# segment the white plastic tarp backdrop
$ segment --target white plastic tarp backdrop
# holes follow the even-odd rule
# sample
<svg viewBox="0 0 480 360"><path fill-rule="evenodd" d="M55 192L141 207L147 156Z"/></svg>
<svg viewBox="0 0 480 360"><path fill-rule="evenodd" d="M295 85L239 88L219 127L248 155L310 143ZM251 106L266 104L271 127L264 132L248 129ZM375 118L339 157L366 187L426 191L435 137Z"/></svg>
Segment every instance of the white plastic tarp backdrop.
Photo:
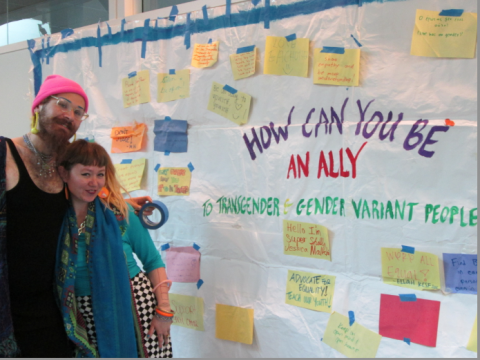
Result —
<svg viewBox="0 0 480 360"><path fill-rule="evenodd" d="M191 48L186 49L184 33L179 33L164 40L146 41L146 54L142 59L142 39L109 45L107 23L101 23L101 68L97 43L97 25L78 31L63 40L59 34L50 37L45 57L37 59L42 79L51 74L59 74L73 79L84 87L90 99L89 119L80 126L79 137L90 137L110 151L112 127L132 125L135 120L147 125L146 147L139 152L112 155L113 160L147 158L142 190L132 192L133 196L148 194L158 200L156 164L166 167L185 167L191 162L193 167L190 196L160 197L171 213L167 224L151 234L158 248L167 241L172 246L190 246L194 242L200 246L202 287L198 290L195 284L175 283L170 292L204 298L206 331L202 332L176 326L172 328L174 357L344 357L321 341L330 315L285 304L285 292L288 269L337 276L332 309L344 315L353 310L357 322L378 333L380 294L415 293L418 298L441 301L437 345L433 348L382 337L377 357L473 357L477 355L465 349L477 311L477 296L405 289L382 283L380 248L407 245L442 257L442 253L477 253L477 226L461 226L459 215L452 223L425 221L426 204L463 207L467 224L469 211L477 207L477 59L453 59L410 56L410 48L416 9L439 10L455 8L477 13L477 1L361 1L359 6L347 1L325 1L296 2L299 9L308 9L324 2L324 9L275 20L272 14L269 29L265 29L262 12L261 20L238 26L221 26L206 32L190 31ZM328 46L359 48L351 34L361 43L360 82L358 87L314 85L312 81L313 49ZM310 38L309 78L263 75L266 36L286 36L294 33L299 38ZM282 224L284 219L320 224L329 229L333 261L283 255ZM217 303L254 309L254 339L251 345L215 339L215 307ZM240 126L206 109L213 81L230 86L253 97L248 123ZM188 152L167 155L154 151L154 120L162 120L166 117L188 121ZM170 69L190 69L190 98L165 103L157 103L157 75ZM149 69L151 102L123 108L121 80L131 72ZM220 212L220 197L232 198L279 198L279 215ZM371 207L372 201L418 203L412 207L412 219L376 219L367 213L356 215L352 200L357 204L362 198ZM229 58L240 46L258 46L256 75L234 82ZM300 200L328 197L345 200L345 215L306 214L306 208L298 207ZM210 68L198 69L190 65L194 43L207 43L209 39L220 42L218 62ZM423 142L433 126L444 126L447 118L455 121L455 126L435 133L423 150L433 152L431 158L422 153L422 143L408 151L405 142L416 121L429 119L422 132ZM343 151L344 169L350 172L348 177L317 176L320 154L323 150L327 163L330 150L338 172L339 152ZM308 151L310 157L309 176L287 177L291 156L305 158ZM344 103L342 134L335 122L326 134L324 123L315 131L322 108L330 120L332 107L340 118ZM232 18L242 12L246 19L265 4L246 2L230 6ZM291 115L287 140L280 136L278 143L266 128L284 129ZM157 19L154 10L149 27L165 28L174 25L167 18ZM78 43L81 38L94 46L79 46L77 50L61 51L60 44ZM207 9L210 21L225 15L226 6ZM201 27L203 15L200 9L190 14L191 26ZM356 162L356 178L346 153L348 147L355 156L365 142ZM270 3L270 13L281 6L294 8L292 0L281 0ZM392 138L379 139L403 113ZM392 111L392 121L382 130L378 114L366 125L377 110L386 121ZM142 20L124 24L124 31L145 26ZM175 25L183 25L188 18L185 14L177 16ZM42 40L36 40L32 52L42 48ZM111 26L112 35L122 32L120 26ZM244 137L250 142L255 156L253 160ZM314 108L309 125L303 126L309 113ZM415 144L419 138L410 137L409 144ZM292 206L285 208L286 199Z"/></svg>

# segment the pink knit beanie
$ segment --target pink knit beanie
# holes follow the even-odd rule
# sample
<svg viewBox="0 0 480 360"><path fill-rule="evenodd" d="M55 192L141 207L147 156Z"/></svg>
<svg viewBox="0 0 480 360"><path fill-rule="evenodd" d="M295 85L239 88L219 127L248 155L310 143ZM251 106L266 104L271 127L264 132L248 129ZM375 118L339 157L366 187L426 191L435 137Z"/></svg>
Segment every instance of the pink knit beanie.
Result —
<svg viewBox="0 0 480 360"><path fill-rule="evenodd" d="M41 86L39 91L36 97L33 102L31 110L34 115L34 110L43 100L52 95L63 93L74 93L79 95L83 97L85 102L85 112L89 111L88 110L88 98L86 94L80 85L74 81L66 78L59 75L49 75L45 80Z"/></svg>

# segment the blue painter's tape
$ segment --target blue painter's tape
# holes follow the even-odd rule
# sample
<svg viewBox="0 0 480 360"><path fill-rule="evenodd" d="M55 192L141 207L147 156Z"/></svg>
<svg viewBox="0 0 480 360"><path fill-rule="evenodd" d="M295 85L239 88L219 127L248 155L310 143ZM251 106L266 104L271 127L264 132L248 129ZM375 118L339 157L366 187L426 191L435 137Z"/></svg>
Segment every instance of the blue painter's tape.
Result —
<svg viewBox="0 0 480 360"><path fill-rule="evenodd" d="M178 12L178 7L175 5L173 5L170 13L169 20L171 21L175 21L176 15L178 15L179 11Z"/></svg>
<svg viewBox="0 0 480 360"><path fill-rule="evenodd" d="M265 29L269 29L270 27L270 0L265 0L264 17L264 27Z"/></svg>
<svg viewBox="0 0 480 360"><path fill-rule="evenodd" d="M400 294L399 297L401 302L413 302L417 301L416 295L414 294Z"/></svg>
<svg viewBox="0 0 480 360"><path fill-rule="evenodd" d="M160 167L160 164L157 164L154 169L155 172L159 172L158 171Z"/></svg>
<svg viewBox="0 0 480 360"><path fill-rule="evenodd" d="M203 285L204 281L201 279L199 279L197 283L197 289L201 289L199 288Z"/></svg>
<svg viewBox="0 0 480 360"><path fill-rule="evenodd" d="M194 242L193 247L194 249L198 251L200 248L200 246L199 246L195 243Z"/></svg>
<svg viewBox="0 0 480 360"><path fill-rule="evenodd" d="M212 39L210 38L209 37L208 44L212 44Z"/></svg>
<svg viewBox="0 0 480 360"><path fill-rule="evenodd" d="M295 40L296 40L296 35L295 33L290 35L289 35L285 37L288 42Z"/></svg>
<svg viewBox="0 0 480 360"><path fill-rule="evenodd" d="M164 251L170 248L170 246L168 243L161 246L161 251Z"/></svg>
<svg viewBox="0 0 480 360"><path fill-rule="evenodd" d="M157 200L152 201L154 202L145 203L140 210L138 216L142 226L148 229L153 230L157 229L164 225L168 221L169 214L168 210L164 203ZM159 211L161 216L160 221L154 222L149 219L147 215L145 215L145 211L151 211L152 206ZM166 244L168 247L170 245ZM164 244L161 249L163 249Z"/></svg>
<svg viewBox="0 0 480 360"><path fill-rule="evenodd" d="M204 25L208 25L209 21L208 16L207 7L205 4L202 8L203 16Z"/></svg>
<svg viewBox="0 0 480 360"><path fill-rule="evenodd" d="M345 52L345 48L341 47L323 47L321 53L327 53L344 54Z"/></svg>
<svg viewBox="0 0 480 360"><path fill-rule="evenodd" d="M462 15L464 11L463 9L449 9L447 10L442 10L439 14L439 16L459 17L462 16Z"/></svg>
<svg viewBox="0 0 480 360"><path fill-rule="evenodd" d="M120 164L130 164L132 163L132 159L123 159Z"/></svg>
<svg viewBox="0 0 480 360"><path fill-rule="evenodd" d="M126 22L125 18L124 20L123 18L121 21L121 30L120 32L122 38L124 35L124 29Z"/></svg>
<svg viewBox="0 0 480 360"><path fill-rule="evenodd" d="M45 54L45 43L44 45L45 38L42 38L42 49L41 53L40 57L41 55L41 61L43 65Z"/></svg>
<svg viewBox="0 0 480 360"><path fill-rule="evenodd" d="M413 254L415 253L415 249L414 247L406 246L402 245L402 250L400 251L408 253Z"/></svg>
<svg viewBox="0 0 480 360"><path fill-rule="evenodd" d="M250 45L252 46L248 46L239 48L238 47L236 52L237 54L244 53L254 51L255 47L255 45Z"/></svg>
<svg viewBox="0 0 480 360"><path fill-rule="evenodd" d="M404 338L404 342L406 342L409 346L411 344L411 340L408 338Z"/></svg>
<svg viewBox="0 0 480 360"><path fill-rule="evenodd" d="M355 316L353 311L348 311L349 319L349 325L352 326L354 324L355 320Z"/></svg>
<svg viewBox="0 0 480 360"><path fill-rule="evenodd" d="M251 1L254 6L258 5L258 2L259 4L261 0L251 0Z"/></svg>
<svg viewBox="0 0 480 360"><path fill-rule="evenodd" d="M38 54L32 50L35 48L35 40L31 39L27 41L28 47L33 66L34 83L34 87L35 97L38 93L42 82L42 70L41 65Z"/></svg>
<svg viewBox="0 0 480 360"><path fill-rule="evenodd" d="M137 75L137 73L138 72L134 71L128 74L128 78L131 78Z"/></svg>
<svg viewBox="0 0 480 360"><path fill-rule="evenodd" d="M165 156L169 156L170 155L170 151L166 150L168 151L165 151L164 154Z"/></svg>
<svg viewBox="0 0 480 360"><path fill-rule="evenodd" d="M226 0L226 12L225 14L227 18L230 18L231 12L231 0Z"/></svg>
<svg viewBox="0 0 480 360"><path fill-rule="evenodd" d="M64 39L69 36L73 34L74 34L74 30L70 28L65 28L67 29L61 30L61 35L62 37L60 38Z"/></svg>
<svg viewBox="0 0 480 360"><path fill-rule="evenodd" d="M101 39L101 35L100 26L97 26L97 45L98 49L99 63L99 67L102 67L102 47L101 49L102 44Z"/></svg>
<svg viewBox="0 0 480 360"><path fill-rule="evenodd" d="M186 47L186 49L189 49L191 45L190 32L190 13L187 14L186 25L186 29L184 37L184 44Z"/></svg>
<svg viewBox="0 0 480 360"><path fill-rule="evenodd" d="M189 168L190 172L191 172L195 169L191 162L186 166Z"/></svg>
<svg viewBox="0 0 480 360"><path fill-rule="evenodd" d="M352 33L351 36L357 45L358 47L362 47L362 45L353 35Z"/></svg>
<svg viewBox="0 0 480 360"><path fill-rule="evenodd" d="M164 120L167 121L171 121L172 120L171 117L167 116L166 115Z"/></svg>
<svg viewBox="0 0 480 360"><path fill-rule="evenodd" d="M175 69L170 69L169 72L170 75L175 75L176 73L175 74Z"/></svg>
<svg viewBox="0 0 480 360"><path fill-rule="evenodd" d="M146 52L146 44L148 37L150 29L149 22L150 24L150 19L145 19L144 24L143 34L142 38L141 57L141 58L145 58Z"/></svg>
<svg viewBox="0 0 480 360"><path fill-rule="evenodd" d="M50 37L47 38L47 42L46 59L46 64L49 64L50 50Z"/></svg>
<svg viewBox="0 0 480 360"><path fill-rule="evenodd" d="M238 93L237 92L237 90L233 88L228 85L226 85L222 88L225 90L232 94Z"/></svg>
<svg viewBox="0 0 480 360"><path fill-rule="evenodd" d="M107 21L106 25L107 23L108 36L110 40L112 37L112 33L110 25L109 25Z"/></svg>

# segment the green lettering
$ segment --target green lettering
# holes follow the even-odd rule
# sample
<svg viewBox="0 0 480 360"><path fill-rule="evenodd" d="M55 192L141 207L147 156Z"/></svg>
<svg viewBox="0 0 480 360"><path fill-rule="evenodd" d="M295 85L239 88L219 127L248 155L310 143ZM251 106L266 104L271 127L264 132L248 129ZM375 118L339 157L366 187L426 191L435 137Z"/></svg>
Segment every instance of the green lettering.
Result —
<svg viewBox="0 0 480 360"><path fill-rule="evenodd" d="M400 204L397 199L396 201L395 199L395 219L397 219L397 214L400 214L401 221L402 220L404 219L404 215L405 209L406 201L403 202L403 206L404 207L400 208Z"/></svg>

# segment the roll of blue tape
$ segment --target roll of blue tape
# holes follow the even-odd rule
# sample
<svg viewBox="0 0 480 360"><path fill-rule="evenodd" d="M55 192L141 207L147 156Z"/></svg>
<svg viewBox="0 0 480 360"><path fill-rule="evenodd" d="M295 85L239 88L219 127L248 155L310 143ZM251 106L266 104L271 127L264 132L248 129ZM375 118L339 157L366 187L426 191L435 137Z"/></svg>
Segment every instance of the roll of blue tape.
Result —
<svg viewBox="0 0 480 360"><path fill-rule="evenodd" d="M152 202L144 204L140 210L138 215L141 223L145 228L154 230L159 228L165 224L168 220L169 214L167 207L161 202L156 200ZM152 207L160 211L161 217L160 222L154 222L149 219L144 213L146 209Z"/></svg>

